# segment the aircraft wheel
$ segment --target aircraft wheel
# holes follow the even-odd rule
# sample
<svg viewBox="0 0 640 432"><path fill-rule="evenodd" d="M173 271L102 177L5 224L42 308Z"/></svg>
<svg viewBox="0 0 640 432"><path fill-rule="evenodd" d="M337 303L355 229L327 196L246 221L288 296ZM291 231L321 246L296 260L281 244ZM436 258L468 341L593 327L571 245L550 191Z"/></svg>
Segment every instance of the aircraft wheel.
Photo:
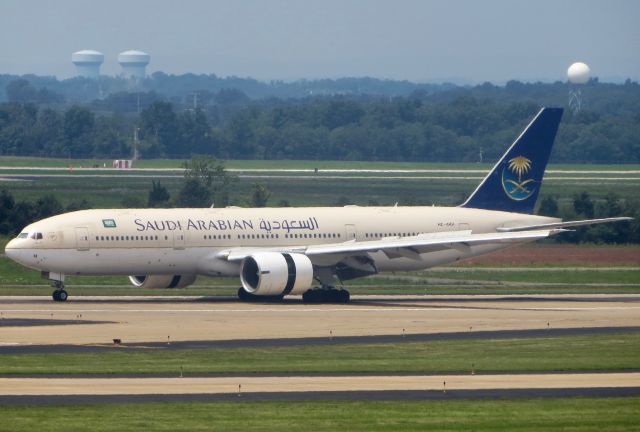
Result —
<svg viewBox="0 0 640 432"><path fill-rule="evenodd" d="M255 296L247 292L244 288L240 287L237 292L238 298L242 301L248 302L255 301Z"/></svg>
<svg viewBox="0 0 640 432"><path fill-rule="evenodd" d="M320 289L310 289L303 293L303 294L302 298L304 303L320 303L322 302Z"/></svg>
<svg viewBox="0 0 640 432"><path fill-rule="evenodd" d="M59 290L58 295L58 301L63 301L61 302L67 301L68 297L68 293L64 290Z"/></svg>
<svg viewBox="0 0 640 432"><path fill-rule="evenodd" d="M250 302L281 302L285 296L280 295L276 295L262 296L252 294L245 291L243 287L239 288L237 293L238 297L241 301Z"/></svg>
<svg viewBox="0 0 640 432"><path fill-rule="evenodd" d="M338 302L343 303L348 303L350 300L350 293L346 290L340 290L338 293Z"/></svg>
<svg viewBox="0 0 640 432"><path fill-rule="evenodd" d="M60 301L59 296L59 290L55 290L54 292L53 290L52 297L55 302L56 301Z"/></svg>

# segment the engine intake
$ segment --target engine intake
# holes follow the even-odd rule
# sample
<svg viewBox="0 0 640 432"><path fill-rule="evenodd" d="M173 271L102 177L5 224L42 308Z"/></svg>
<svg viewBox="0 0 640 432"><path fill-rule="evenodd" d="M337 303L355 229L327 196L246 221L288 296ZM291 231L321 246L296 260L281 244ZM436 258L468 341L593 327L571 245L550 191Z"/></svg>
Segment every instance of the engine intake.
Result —
<svg viewBox="0 0 640 432"><path fill-rule="evenodd" d="M260 296L283 296L291 294L302 294L312 286L313 280L313 266L307 255L272 252L264 252L251 255L243 260L241 267L240 276L243 288L248 293Z"/></svg>
<svg viewBox="0 0 640 432"><path fill-rule="evenodd" d="M129 276L129 279L135 287L150 288L184 288L194 283L197 275L143 275L141 276Z"/></svg>

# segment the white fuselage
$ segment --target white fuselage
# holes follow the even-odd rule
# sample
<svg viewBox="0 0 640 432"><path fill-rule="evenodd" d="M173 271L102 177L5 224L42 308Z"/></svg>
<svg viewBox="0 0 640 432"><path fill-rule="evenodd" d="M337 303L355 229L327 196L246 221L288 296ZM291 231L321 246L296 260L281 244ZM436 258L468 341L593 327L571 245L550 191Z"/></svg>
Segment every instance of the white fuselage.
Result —
<svg viewBox="0 0 640 432"><path fill-rule="evenodd" d="M239 274L241 264L225 260L221 254L229 249L274 250L292 247L378 240L388 237L406 237L431 233L470 230L474 233L494 233L496 228L553 222L557 219L532 215L455 207L345 207L278 208L170 209L107 209L85 210L55 216L29 225L20 236L7 245L6 252L9 257L26 266L45 272L72 275L154 275L197 274L213 276L235 276ZM435 251L420 254L419 260L400 256L394 257L382 252L367 253L379 271L416 270L452 262L507 247L501 243ZM340 257L312 257L314 266L332 266Z"/></svg>

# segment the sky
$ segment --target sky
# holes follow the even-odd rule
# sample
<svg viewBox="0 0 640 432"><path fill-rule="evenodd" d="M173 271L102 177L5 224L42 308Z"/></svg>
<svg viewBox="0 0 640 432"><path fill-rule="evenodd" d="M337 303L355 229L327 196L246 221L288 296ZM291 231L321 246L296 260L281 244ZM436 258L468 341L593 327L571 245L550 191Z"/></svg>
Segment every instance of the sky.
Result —
<svg viewBox="0 0 640 432"><path fill-rule="evenodd" d="M117 53L130 49L144 50L152 56L147 72L161 71L173 74L198 73L257 78L261 80L288 80L366 76L422 82L503 83L511 79L551 81L566 79L566 69L574 61L585 61L602 81L621 81L627 78L640 80L640 1L634 0L448 0L444 1L414 0L108 0L0 0L0 73L52 75L65 79L76 74L70 59L72 52L83 49L95 49L106 54L101 73L112 76L120 72Z"/></svg>

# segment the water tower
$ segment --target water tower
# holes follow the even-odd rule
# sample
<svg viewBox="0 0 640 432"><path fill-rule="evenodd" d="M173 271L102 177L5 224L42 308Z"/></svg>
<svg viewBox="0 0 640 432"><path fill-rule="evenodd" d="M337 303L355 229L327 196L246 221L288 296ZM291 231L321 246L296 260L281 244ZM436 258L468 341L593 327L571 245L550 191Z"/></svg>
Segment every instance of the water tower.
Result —
<svg viewBox="0 0 640 432"><path fill-rule="evenodd" d="M567 69L567 75L570 86L569 95L569 107L573 112L574 114L580 111L583 104L581 87L589 81L590 77L590 69L588 65L582 62L575 62Z"/></svg>
<svg viewBox="0 0 640 432"><path fill-rule="evenodd" d="M133 78L139 80L145 79L145 70L150 61L150 55L144 52L135 50L128 50L130 51L125 51L119 54L118 61L122 68L122 75L126 78Z"/></svg>
<svg viewBox="0 0 640 432"><path fill-rule="evenodd" d="M72 62L76 67L78 76L95 79L99 78L99 69L104 60L104 55L100 52L93 50L82 50L73 53L71 57Z"/></svg>

